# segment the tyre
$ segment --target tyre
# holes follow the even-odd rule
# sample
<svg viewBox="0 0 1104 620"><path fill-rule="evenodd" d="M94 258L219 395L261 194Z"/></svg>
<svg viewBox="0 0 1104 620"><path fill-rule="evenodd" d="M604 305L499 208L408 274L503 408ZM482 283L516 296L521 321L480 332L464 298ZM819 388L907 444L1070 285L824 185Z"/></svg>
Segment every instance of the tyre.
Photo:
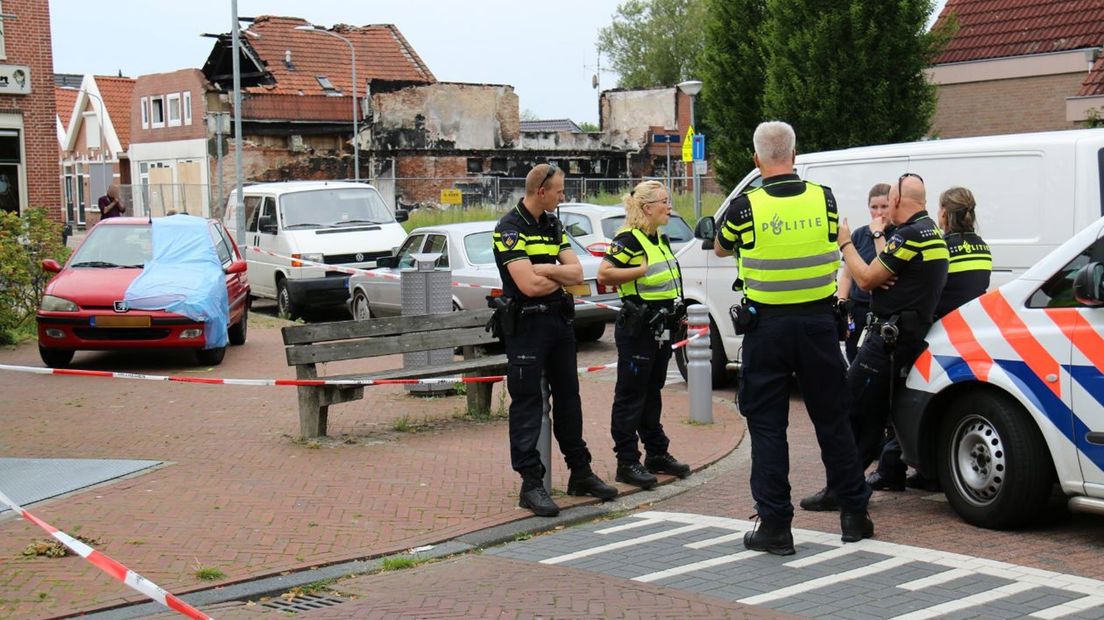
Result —
<svg viewBox="0 0 1104 620"><path fill-rule="evenodd" d="M247 337L249 313L249 307L247 304L243 311L241 319L238 323L230 326L228 330L228 338L231 345L239 346L245 344Z"/></svg>
<svg viewBox="0 0 1104 620"><path fill-rule="evenodd" d="M369 301L364 291L358 289L354 295L352 306L352 315L354 320L367 320L375 317L373 317Z"/></svg>
<svg viewBox="0 0 1104 620"><path fill-rule="evenodd" d="M954 401L941 423L938 437L937 464L940 482L951 506L967 522L976 526L993 529L1006 529L1026 524L1038 518L1047 506L1055 476L1053 464L1045 443L1033 420L1020 405L1007 396L985 392L972 392Z"/></svg>
<svg viewBox="0 0 1104 620"><path fill-rule="evenodd" d="M606 322L599 321L575 327L575 334L577 342L594 342L599 340L603 335L606 329Z"/></svg>
<svg viewBox="0 0 1104 620"><path fill-rule="evenodd" d="M711 352L712 387L715 389L728 386L730 378L727 369L727 360L719 332L711 316L710 321L710 333L709 333ZM688 380L687 375L687 369L686 346L675 350L675 361L679 371L684 380ZM687 338L687 325L682 325L673 339L677 342Z"/></svg>
<svg viewBox="0 0 1104 620"><path fill-rule="evenodd" d="M282 278L277 281L277 300L278 312L280 316L292 320L300 318L302 314L302 310L299 305L292 302L287 285L286 279Z"/></svg>
<svg viewBox="0 0 1104 620"><path fill-rule="evenodd" d="M39 345L40 357L46 366L53 368L64 368L68 367L74 357L75 351L71 350L45 348Z"/></svg>
<svg viewBox="0 0 1104 620"><path fill-rule="evenodd" d="M199 365L208 366L217 366L223 361L227 347L222 347L207 349L200 349L196 351L196 358Z"/></svg>

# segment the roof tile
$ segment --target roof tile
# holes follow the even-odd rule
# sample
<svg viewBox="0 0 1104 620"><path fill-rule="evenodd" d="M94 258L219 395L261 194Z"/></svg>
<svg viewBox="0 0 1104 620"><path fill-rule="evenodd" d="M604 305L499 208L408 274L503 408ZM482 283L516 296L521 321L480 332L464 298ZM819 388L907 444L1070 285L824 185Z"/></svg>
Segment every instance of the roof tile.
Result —
<svg viewBox="0 0 1104 620"><path fill-rule="evenodd" d="M55 87L55 99L56 109L58 117L61 121L63 128L67 131L74 107L78 97L79 89L68 87Z"/></svg>
<svg viewBox="0 0 1104 620"><path fill-rule="evenodd" d="M934 63L940 64L1065 51L1104 45L1104 0L948 0L935 25L937 29L953 13L957 15L958 31Z"/></svg>
<svg viewBox="0 0 1104 620"><path fill-rule="evenodd" d="M135 82L134 78L102 76L95 76L95 80L109 117L123 149L128 150L130 145L131 101Z"/></svg>

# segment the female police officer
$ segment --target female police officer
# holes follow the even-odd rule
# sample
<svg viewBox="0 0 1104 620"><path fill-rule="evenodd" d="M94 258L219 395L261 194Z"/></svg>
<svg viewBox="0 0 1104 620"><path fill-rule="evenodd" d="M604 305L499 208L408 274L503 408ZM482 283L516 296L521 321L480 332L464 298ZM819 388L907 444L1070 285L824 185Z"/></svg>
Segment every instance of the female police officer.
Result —
<svg viewBox="0 0 1104 620"><path fill-rule="evenodd" d="M616 324L615 339L618 350L618 374L611 416L611 431L617 458L616 481L648 489L657 483L656 473L686 477L691 467L678 461L668 453L669 440L660 421L662 405L660 392L665 383L671 352L670 335L681 319L681 275L668 238L659 232L659 227L668 223L671 211L669 196L662 183L645 180L622 198L626 213L626 226L613 240L599 270L598 280L601 284L618 286L622 307ZM641 466L638 437L645 447L647 457Z"/></svg>

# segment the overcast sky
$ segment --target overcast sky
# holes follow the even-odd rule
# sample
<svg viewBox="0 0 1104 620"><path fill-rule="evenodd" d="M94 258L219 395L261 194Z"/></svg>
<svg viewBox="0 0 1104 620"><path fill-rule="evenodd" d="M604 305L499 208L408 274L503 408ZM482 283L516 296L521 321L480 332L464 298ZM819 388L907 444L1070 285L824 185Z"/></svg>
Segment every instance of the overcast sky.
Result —
<svg viewBox="0 0 1104 620"><path fill-rule="evenodd" d="M514 86L522 110L530 110L541 118L567 118L597 123L597 91L590 86L597 59L595 48L598 30L609 24L620 0L559 0L553 3L512 0L362 0L354 3L347 0L238 0L238 16L277 15L301 17L326 27L339 23L358 25L394 23L439 80L482 83L504 83ZM50 0L55 73L64 73L136 76L202 66L215 41L198 35L231 31L231 0ZM601 89L615 87L618 76L602 71Z"/></svg>

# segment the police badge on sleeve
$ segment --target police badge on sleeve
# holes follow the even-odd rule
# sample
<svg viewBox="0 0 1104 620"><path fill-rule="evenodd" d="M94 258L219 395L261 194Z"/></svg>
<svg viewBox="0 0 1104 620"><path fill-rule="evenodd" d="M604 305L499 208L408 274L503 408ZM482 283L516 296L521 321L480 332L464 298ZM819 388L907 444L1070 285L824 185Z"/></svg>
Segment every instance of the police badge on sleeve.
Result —
<svg viewBox="0 0 1104 620"><path fill-rule="evenodd" d="M625 248L623 242L615 240L611 242L609 249L609 253L612 257L623 252Z"/></svg>
<svg viewBox="0 0 1104 620"><path fill-rule="evenodd" d="M519 232L515 230L508 230L501 233L502 244L508 249L513 249L516 245L519 239Z"/></svg>
<svg viewBox="0 0 1104 620"><path fill-rule="evenodd" d="M891 255L895 253L903 244L903 238L898 235L893 235L889 240L886 245L884 251L887 254Z"/></svg>

